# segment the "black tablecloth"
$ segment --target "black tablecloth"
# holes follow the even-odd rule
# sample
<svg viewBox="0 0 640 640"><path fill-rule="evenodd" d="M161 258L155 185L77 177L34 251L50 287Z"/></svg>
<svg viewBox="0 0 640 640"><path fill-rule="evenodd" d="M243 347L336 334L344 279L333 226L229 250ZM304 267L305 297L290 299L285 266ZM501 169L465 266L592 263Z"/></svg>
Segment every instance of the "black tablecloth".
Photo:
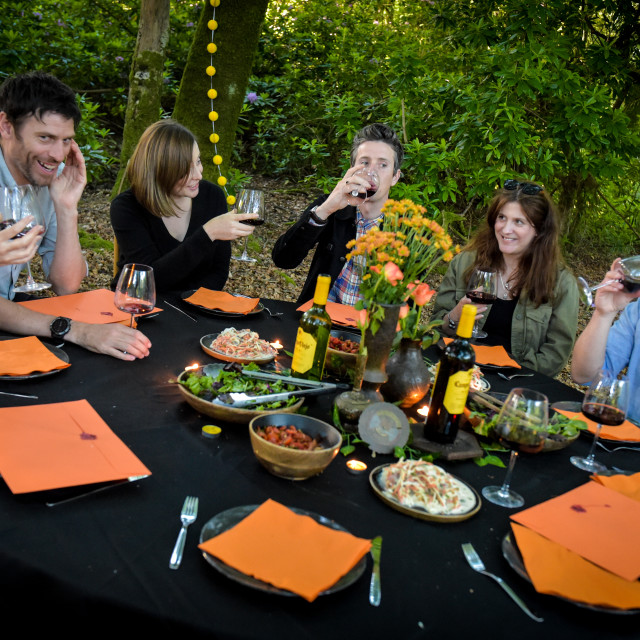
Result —
<svg viewBox="0 0 640 640"><path fill-rule="evenodd" d="M211 441L202 437L201 426L213 422L187 406L170 380L191 363L212 361L199 347L199 338L229 326L254 328L263 338L280 340L291 352L299 314L290 303L264 301L272 312L286 312L278 319L263 313L234 321L194 312L197 323L167 306L162 314L140 324L154 345L149 358L129 364L66 345L73 366L58 374L28 381L0 381L0 390L37 394L38 401L0 396L0 406L87 399L114 431L153 473L152 477L52 508L45 507L43 494L15 496L0 482L0 587L6 620L20 616L20 631L63 629L72 634L180 631L211 638L245 638L394 637L461 637L467 634L528 638L638 637L638 616L598 613L537 592L508 566L501 554L501 542L509 527L509 510L485 502L477 516L457 524L438 524L412 518L386 507L370 489L368 477L350 475L340 454L322 475L297 483L274 477L259 465L252 452L246 426L219 423L223 435ZM347 589L309 603L300 598L271 595L232 582L207 564L197 546L200 529L211 516L234 506L261 503L268 498L330 517L360 537L382 536L382 603L377 609L368 604L370 559L363 577ZM569 453L587 454L591 438L582 436L567 450L519 458L512 484L530 506L583 484L589 476L569 463ZM469 569L459 545L472 542L490 570L503 576L545 622L540 625L527 618L495 583ZM189 530L183 565L176 571L168 569L169 557L179 529L179 512L186 495L200 496L199 517ZM516 383L545 392L551 400L580 400L580 393L542 375L505 382L492 373L486 373L494 391L506 391ZM477 489L502 481L505 470L468 461L441 464ZM640 456L633 451L608 454L600 450L596 456L607 464L640 471ZM329 420L331 397L307 398L308 413ZM393 460L390 456L371 457L363 447L357 453L371 468Z"/></svg>

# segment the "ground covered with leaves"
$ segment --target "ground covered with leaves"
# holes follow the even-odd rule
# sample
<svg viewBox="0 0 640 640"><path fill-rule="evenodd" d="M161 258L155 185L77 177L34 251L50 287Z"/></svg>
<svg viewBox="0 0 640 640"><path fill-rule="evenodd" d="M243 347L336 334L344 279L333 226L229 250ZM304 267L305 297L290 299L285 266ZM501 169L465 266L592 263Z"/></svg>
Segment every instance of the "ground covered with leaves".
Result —
<svg viewBox="0 0 640 640"><path fill-rule="evenodd" d="M295 301L304 282L310 263L310 256L297 269L284 271L275 267L271 259L271 251L275 242L288 226L293 223L315 195L287 181L255 177L248 186L264 189L267 223L255 231L249 239L248 249L250 256L256 258L256 262L248 263L232 260L225 290L250 296ZM87 189L81 201L79 224L89 268L89 276L83 281L82 290L97 288L109 288L113 272L112 230L109 217L110 190L106 189ZM568 262L576 275L583 275L591 282L599 282L609 265L608 258L586 249L579 258L569 257ZM579 321L579 331L583 329L589 318L589 311L581 307ZM564 383L571 384L567 366L558 376ZM233 254L238 256L242 251L242 245L239 241L234 243ZM437 289L441 276L435 274L430 285ZM41 276L37 266L33 277Z"/></svg>

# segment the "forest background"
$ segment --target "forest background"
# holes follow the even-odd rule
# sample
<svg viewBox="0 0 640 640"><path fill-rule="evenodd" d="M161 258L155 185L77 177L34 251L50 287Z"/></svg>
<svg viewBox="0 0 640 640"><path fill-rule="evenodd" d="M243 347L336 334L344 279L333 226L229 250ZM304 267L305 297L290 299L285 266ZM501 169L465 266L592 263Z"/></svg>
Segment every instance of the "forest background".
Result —
<svg viewBox="0 0 640 640"><path fill-rule="evenodd" d="M348 166L348 148L354 132L367 122L384 121L399 131L407 150L402 179L390 195L420 202L463 245L482 221L490 195L509 177L542 183L558 205L563 227L563 254L575 273L598 281L614 257L640 254L640 130L640 4L633 0L537 1L371 0L213 0L204 2L166 1L170 12L160 71L157 118L172 116L176 102L195 91L205 94L215 81L203 68L192 76L185 71L189 61L210 42L225 42L225 49L206 57L219 66L218 78L234 78L234 58L249 57L250 74L236 108L212 101L217 123L206 108L186 124L198 133L207 179L225 177L229 196L245 184L266 188L269 222L251 237L250 249L259 261L251 266L233 262L227 290L294 301L309 264L287 273L274 269L269 255L274 241L318 192L329 191ZM122 139L130 87L136 76L134 54L139 33L141 5L153 5L155 0L136 0L131 2L68 0L61 2L12 2L0 15L0 78L36 68L51 72L76 90L84 115L77 137L87 161L90 182L81 203L80 229L91 272L85 287L106 286L111 275L112 237L107 209L122 159ZM217 128L234 141L218 166L211 161L218 149L199 133ZM255 36L242 30L249 11L260 13ZM215 31L206 26L215 15Z"/></svg>

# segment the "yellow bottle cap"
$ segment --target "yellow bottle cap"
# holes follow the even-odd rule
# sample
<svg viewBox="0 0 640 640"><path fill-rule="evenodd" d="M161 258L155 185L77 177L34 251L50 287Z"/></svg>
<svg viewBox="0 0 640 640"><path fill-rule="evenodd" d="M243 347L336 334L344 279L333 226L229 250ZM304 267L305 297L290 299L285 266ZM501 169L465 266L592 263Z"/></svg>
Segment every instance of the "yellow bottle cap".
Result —
<svg viewBox="0 0 640 640"><path fill-rule="evenodd" d="M472 336L474 323L475 321L476 309L475 305L469 304L464 304L457 330L457 335L464 338L469 338Z"/></svg>
<svg viewBox="0 0 640 640"><path fill-rule="evenodd" d="M314 295L314 304L326 305L328 297L331 281L330 276L322 274L318 276L316 287Z"/></svg>

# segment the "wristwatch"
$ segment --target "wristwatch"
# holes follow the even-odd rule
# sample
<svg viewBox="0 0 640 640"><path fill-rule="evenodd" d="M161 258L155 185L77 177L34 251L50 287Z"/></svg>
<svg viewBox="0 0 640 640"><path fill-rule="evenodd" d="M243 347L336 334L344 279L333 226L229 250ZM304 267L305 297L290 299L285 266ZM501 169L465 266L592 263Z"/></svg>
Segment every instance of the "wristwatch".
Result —
<svg viewBox="0 0 640 640"><path fill-rule="evenodd" d="M316 224L320 226L323 226L327 224L327 220L326 219L322 219L317 216L316 211L319 207L321 205L316 205L310 210L309 215L311 220Z"/></svg>
<svg viewBox="0 0 640 640"><path fill-rule="evenodd" d="M71 327L71 318L61 316L54 319L50 324L50 330L52 338L59 339L63 339L66 334L70 331Z"/></svg>

